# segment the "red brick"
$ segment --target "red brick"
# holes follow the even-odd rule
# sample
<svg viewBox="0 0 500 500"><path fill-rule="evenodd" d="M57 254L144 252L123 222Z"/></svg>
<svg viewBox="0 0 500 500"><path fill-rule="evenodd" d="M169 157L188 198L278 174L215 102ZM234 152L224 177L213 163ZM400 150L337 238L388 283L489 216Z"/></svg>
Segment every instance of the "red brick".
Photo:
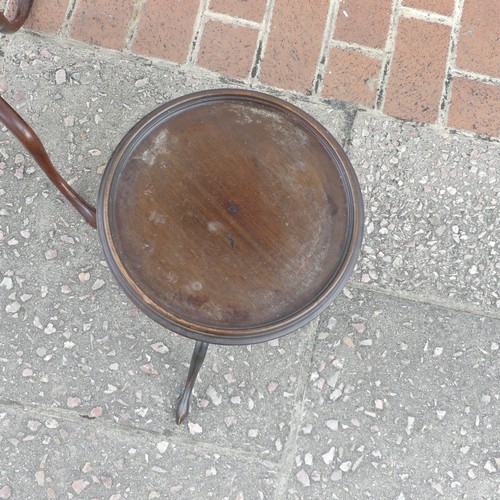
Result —
<svg viewBox="0 0 500 500"><path fill-rule="evenodd" d="M162 0L147 0L141 12L136 37L132 48L134 52L144 55L161 58L180 63L186 62L193 38L195 24L199 7L199 0L166 1Z"/></svg>
<svg viewBox="0 0 500 500"><path fill-rule="evenodd" d="M370 107L375 105L381 67L381 61L357 52L335 48L331 48L328 62L323 79L323 88L322 93L324 97L330 97L337 100L353 102Z"/></svg>
<svg viewBox="0 0 500 500"><path fill-rule="evenodd" d="M328 0L317 0L311 3L300 0L276 0L272 20L271 28L261 67L260 80L264 83L282 88L305 92L310 91L315 74L321 48L323 36L328 10Z"/></svg>
<svg viewBox="0 0 500 500"><path fill-rule="evenodd" d="M404 6L418 9L425 10L447 16L451 16L453 14L454 6L454 0L403 0L403 4Z"/></svg>
<svg viewBox="0 0 500 500"><path fill-rule="evenodd" d="M245 78L249 76L253 62L257 44L258 31L254 29L246 27L234 26L213 21L208 21L205 26L202 37L198 57L198 64L213 71L236 78Z"/></svg>
<svg viewBox="0 0 500 500"><path fill-rule="evenodd" d="M451 100L448 122L449 127L464 129L478 133L493 136L500 137L500 87L496 85L473 81L463 78L455 78L452 83Z"/></svg>
<svg viewBox="0 0 500 500"><path fill-rule="evenodd" d="M244 19L251 20L258 22L262 22L266 7L266 0L211 0L209 6L212 11L242 18Z"/></svg>
<svg viewBox="0 0 500 500"><path fill-rule="evenodd" d="M496 0L466 0L464 5L458 44L457 59L457 66L461 69L500 78L500 2Z"/></svg>
<svg viewBox="0 0 500 500"><path fill-rule="evenodd" d="M392 8L392 0L341 0L339 7L334 34L335 39L358 44L375 48L384 49L388 33Z"/></svg>
<svg viewBox="0 0 500 500"><path fill-rule="evenodd" d="M395 117L422 122L436 122L442 94L443 83L445 76L450 33L450 26L413 19L400 18L395 48L390 69L389 79L387 85L384 112Z"/></svg>
<svg viewBox="0 0 500 500"><path fill-rule="evenodd" d="M122 49L124 45L125 40L128 30L128 26L133 12L134 0L78 0L72 19L72 24L70 36L87 43L113 49Z"/></svg>
<svg viewBox="0 0 500 500"><path fill-rule="evenodd" d="M49 33L55 33L60 29L64 22L68 6L69 0L39 0L35 1L25 26L27 28L37 31Z"/></svg>

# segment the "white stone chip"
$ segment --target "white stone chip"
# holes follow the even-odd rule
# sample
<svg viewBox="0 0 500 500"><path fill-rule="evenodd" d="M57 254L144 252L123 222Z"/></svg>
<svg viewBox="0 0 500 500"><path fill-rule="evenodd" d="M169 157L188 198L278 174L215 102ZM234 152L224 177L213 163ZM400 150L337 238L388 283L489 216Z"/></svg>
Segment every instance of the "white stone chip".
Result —
<svg viewBox="0 0 500 500"><path fill-rule="evenodd" d="M342 477L343 474L341 470L335 470L332 474L331 476L331 480L334 481L339 481L343 478Z"/></svg>
<svg viewBox="0 0 500 500"><path fill-rule="evenodd" d="M169 352L169 348L162 342L159 342L152 344L151 347L154 351L159 353L161 354L165 354Z"/></svg>
<svg viewBox="0 0 500 500"><path fill-rule="evenodd" d="M305 487L309 487L310 485L310 480L308 475L302 468L297 474L296 476L298 481Z"/></svg>
<svg viewBox="0 0 500 500"><path fill-rule="evenodd" d="M91 288L95 291L103 287L105 283L104 280L100 279L97 279L94 284L93 284Z"/></svg>
<svg viewBox="0 0 500 500"><path fill-rule="evenodd" d="M59 423L53 418L46 419L45 426L50 429L55 429L59 427Z"/></svg>
<svg viewBox="0 0 500 500"><path fill-rule="evenodd" d="M1 283L0 281L0 287L2 287L8 290L12 289L13 287L13 282L11 278L9 277L4 277L2 281Z"/></svg>
<svg viewBox="0 0 500 500"><path fill-rule="evenodd" d="M199 424L190 422L188 423L189 433L193 435L202 433L202 428Z"/></svg>
<svg viewBox="0 0 500 500"><path fill-rule="evenodd" d="M485 468L489 473L493 473L498 471L489 459L484 466L484 470Z"/></svg>
<svg viewBox="0 0 500 500"><path fill-rule="evenodd" d="M340 470L344 472L348 472L352 467L352 463L351 461L347 461L345 462L344 462L339 466Z"/></svg>
<svg viewBox="0 0 500 500"><path fill-rule="evenodd" d="M335 453L335 447L331 447L329 451L322 455L322 458L323 460L326 465L330 465L333 461Z"/></svg>
<svg viewBox="0 0 500 500"><path fill-rule="evenodd" d="M335 431L339 430L338 429L338 420L334 419L331 419L326 422L327 427L332 430Z"/></svg>
<svg viewBox="0 0 500 500"><path fill-rule="evenodd" d="M61 68L62 69L58 69L55 74L55 80L57 85L60 85L66 82L66 72L65 70Z"/></svg>
<svg viewBox="0 0 500 500"><path fill-rule="evenodd" d="M158 450L161 454L164 454L166 451L169 445L169 442L167 441L160 441L156 446Z"/></svg>
<svg viewBox="0 0 500 500"><path fill-rule="evenodd" d="M5 308L5 312L13 314L19 311L21 307L21 305L19 302L15 301L10 304L8 304Z"/></svg>
<svg viewBox="0 0 500 500"><path fill-rule="evenodd" d="M207 389L207 394L215 406L219 406L221 404L222 400L222 396L217 392L213 386L209 386Z"/></svg>
<svg viewBox="0 0 500 500"><path fill-rule="evenodd" d="M410 435L413 429L414 424L415 422L415 418L411 416L409 416L407 420L406 434Z"/></svg>

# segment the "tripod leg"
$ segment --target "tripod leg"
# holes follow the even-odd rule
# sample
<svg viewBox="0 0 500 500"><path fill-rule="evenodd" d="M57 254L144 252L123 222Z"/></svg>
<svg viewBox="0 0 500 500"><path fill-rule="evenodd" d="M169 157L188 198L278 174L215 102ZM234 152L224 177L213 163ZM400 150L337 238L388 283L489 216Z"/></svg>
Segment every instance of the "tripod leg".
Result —
<svg viewBox="0 0 500 500"><path fill-rule="evenodd" d="M176 420L177 424L181 424L186 417L189 411L190 398L196 378L205 358L208 347L208 343L197 341L195 345L191 360L188 376L184 390L179 400L176 412Z"/></svg>

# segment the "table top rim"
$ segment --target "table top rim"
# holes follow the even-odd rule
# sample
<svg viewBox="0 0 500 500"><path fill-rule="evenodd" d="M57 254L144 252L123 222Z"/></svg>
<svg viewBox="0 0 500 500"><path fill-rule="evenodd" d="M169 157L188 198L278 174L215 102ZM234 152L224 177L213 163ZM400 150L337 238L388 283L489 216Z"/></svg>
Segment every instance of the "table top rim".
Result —
<svg viewBox="0 0 500 500"><path fill-rule="evenodd" d="M193 93L173 100L157 108L136 123L124 137L111 156L101 182L98 200L98 232L105 256L111 271L126 294L140 309L155 321L168 329L192 339L223 344L245 344L270 340L291 332L308 323L329 305L340 292L352 273L360 251L363 225L363 206L359 184L351 164L340 145L326 128L308 114L292 104L270 95L250 90L234 89L218 89ZM127 148L158 121L173 111L185 109L197 103L229 99L241 101L252 101L268 105L293 114L321 139L324 146L330 148L336 158L336 169L340 169L348 188L347 196L351 198L351 236L337 274L320 297L308 304L294 315L269 324L259 325L253 328L215 328L191 322L168 313L143 292L130 277L117 254L109 224L109 207L107 203L114 175Z"/></svg>

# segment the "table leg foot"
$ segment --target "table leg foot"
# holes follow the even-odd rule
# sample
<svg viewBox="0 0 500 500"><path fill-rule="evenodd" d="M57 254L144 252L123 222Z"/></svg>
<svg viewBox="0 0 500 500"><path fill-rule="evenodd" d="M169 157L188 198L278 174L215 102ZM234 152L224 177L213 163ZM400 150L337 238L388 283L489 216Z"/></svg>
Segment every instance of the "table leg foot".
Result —
<svg viewBox="0 0 500 500"><path fill-rule="evenodd" d="M177 424L181 424L188 414L191 395L196 378L205 358L208 347L208 343L197 341L195 345L191 360L188 376L183 393L181 395L177 406L176 415L176 420Z"/></svg>

